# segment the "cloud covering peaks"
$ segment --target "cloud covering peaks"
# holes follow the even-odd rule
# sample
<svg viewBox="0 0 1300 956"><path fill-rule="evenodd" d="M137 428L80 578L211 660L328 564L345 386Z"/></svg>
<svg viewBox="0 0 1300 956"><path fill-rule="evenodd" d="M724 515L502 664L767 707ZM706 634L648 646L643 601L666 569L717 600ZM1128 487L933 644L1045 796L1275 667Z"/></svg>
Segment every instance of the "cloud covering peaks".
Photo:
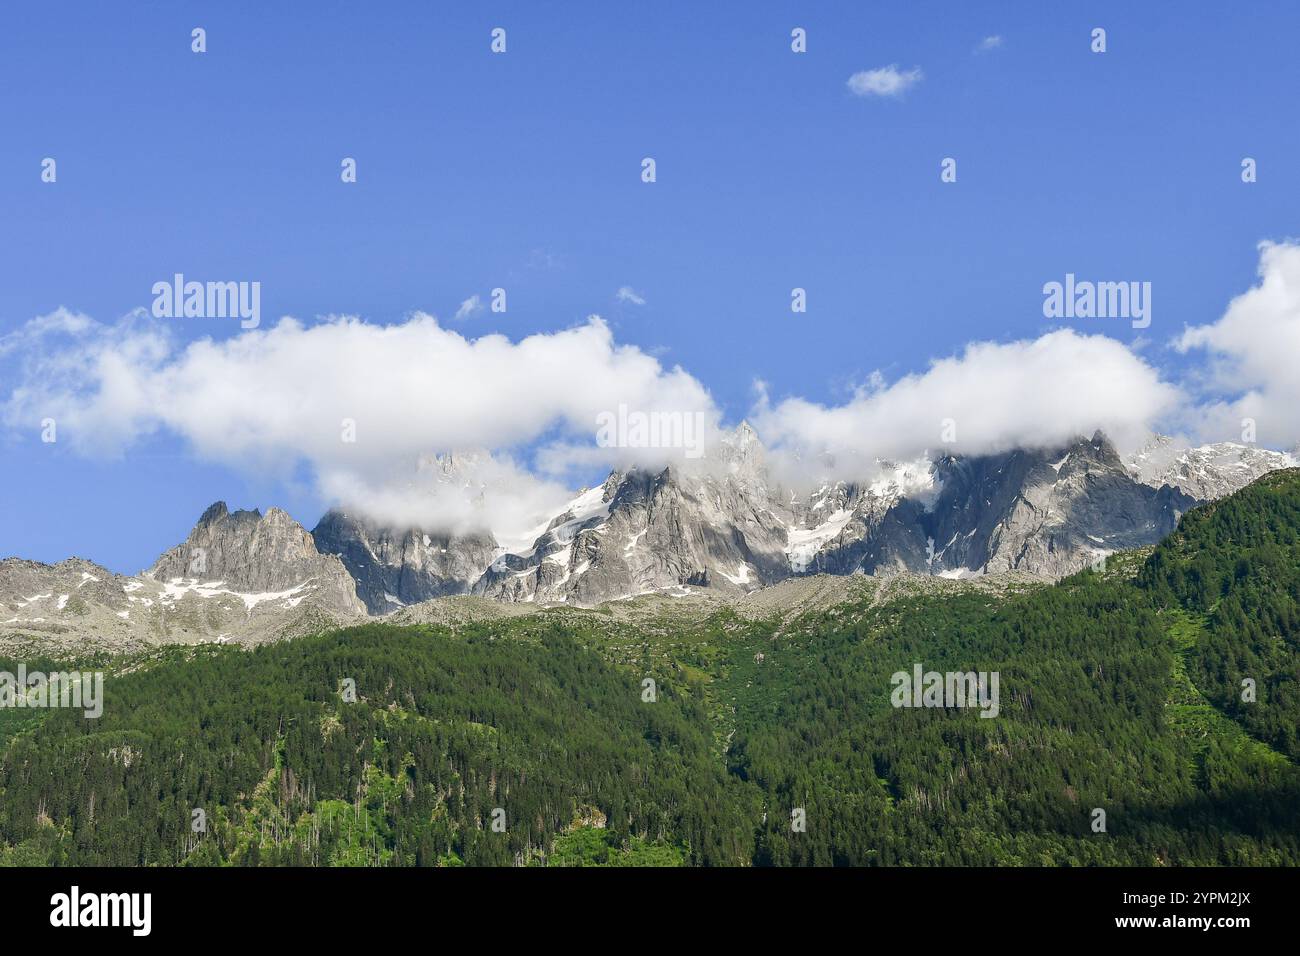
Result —
<svg viewBox="0 0 1300 956"><path fill-rule="evenodd" d="M110 324L61 308L0 338L0 417L15 440L36 440L46 420L57 422L58 441L87 456L125 456L153 436L178 441L197 457L283 482L307 473L323 503L355 507L384 522L452 530L488 528L504 539L553 515L578 481L611 468L707 467L726 417L705 384L681 367L670 367L639 347L617 343L610 327L596 315L568 328L511 339L501 334L467 335L419 312L388 325L343 315L309 323L293 318L218 338L181 339L182 325L138 310ZM1139 350L1111 337L1064 328L1014 342L973 341L892 382L877 372L841 403L819 401L796 394L775 397L760 382L753 407L744 409L784 480L797 487L833 477L869 481L881 460L912 461L925 454L981 455L1025 447L1054 447L1101 429L1123 450L1133 449L1157 429L1207 441L1240 440L1243 417L1255 420L1261 445L1290 447L1300 435L1300 244L1262 243L1256 285L1232 300L1219 321L1187 329L1170 344L1192 363L1179 382L1170 380ZM702 458L671 444L602 441L602 420L619 436L685 434L704 448Z"/></svg>
<svg viewBox="0 0 1300 956"><path fill-rule="evenodd" d="M842 405L828 406L793 397L772 405L764 392L752 420L764 439L802 460L819 456L833 460L835 474L848 479L870 471L875 459L910 460L929 451L979 456L1024 447L1052 447L1102 428L1119 445L1135 445L1148 435L1153 425L1176 406L1181 392L1122 343L1100 335L1084 335L1069 329L1055 331L1036 339L1006 343L979 342L968 345L960 354L932 362L928 369L886 385L877 377Z"/></svg>

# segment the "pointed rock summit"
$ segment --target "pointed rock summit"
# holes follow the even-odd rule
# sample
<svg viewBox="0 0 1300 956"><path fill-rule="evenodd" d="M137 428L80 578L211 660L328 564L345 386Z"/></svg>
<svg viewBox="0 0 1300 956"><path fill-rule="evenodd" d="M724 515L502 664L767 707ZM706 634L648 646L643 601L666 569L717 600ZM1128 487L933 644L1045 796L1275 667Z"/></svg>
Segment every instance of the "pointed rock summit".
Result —
<svg viewBox="0 0 1300 956"><path fill-rule="evenodd" d="M146 575L157 581L220 582L226 590L242 594L288 593L297 589L309 590L315 603L343 612L357 612L362 606L352 577L339 559L319 552L311 535L287 513L278 508L270 508L265 515L256 510L229 511L225 503L220 501L207 508L185 541L162 555Z"/></svg>

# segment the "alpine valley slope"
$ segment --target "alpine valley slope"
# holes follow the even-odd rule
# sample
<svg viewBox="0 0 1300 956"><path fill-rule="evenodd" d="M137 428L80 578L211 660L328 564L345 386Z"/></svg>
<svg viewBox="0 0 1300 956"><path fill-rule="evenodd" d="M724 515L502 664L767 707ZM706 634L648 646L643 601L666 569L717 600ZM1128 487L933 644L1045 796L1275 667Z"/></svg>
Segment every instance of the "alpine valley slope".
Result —
<svg viewBox="0 0 1300 956"><path fill-rule="evenodd" d="M881 464L875 481L829 481L803 496L776 481L756 432L742 423L697 470L616 471L600 486L579 492L562 511L536 530L529 548L503 549L489 531L455 535L432 529L381 526L352 509L329 511L310 534L282 510L229 512L220 501L205 512L187 539L138 576L120 576L78 557L51 566L15 558L0 561L0 647L125 649L164 643L228 642L255 643L291 637L460 595L509 604L595 605L645 594L710 594L729 601L793 577L819 574L967 578L1005 572L1051 580L1078 570L1115 551L1157 543L1197 503L1234 492L1262 474L1296 464L1294 456L1230 443L1187 449L1160 435L1127 462L1101 433L1058 448ZM430 460L441 481L465 482L453 455Z"/></svg>
<svg viewBox="0 0 1300 956"><path fill-rule="evenodd" d="M982 592L995 573L971 581L917 576L800 576L689 618L623 618L629 607L689 608L694 602L656 594L595 609L495 603L518 614L457 628L406 622L400 615L255 649L172 647L103 659L105 712L92 721L72 707L0 710L0 866L681 866L1296 866L1300 849L1300 469L1287 469L1187 514L1161 544L1050 584ZM966 706L897 706L894 677L923 665L934 669L998 674L997 719ZM782 621L786 600L741 614L732 609L779 595L802 605ZM206 809L205 832L191 830L193 807ZM1106 831L1094 830L1097 806L1106 810ZM355 698L339 693L345 675L355 683ZM797 809L811 825L790 827ZM0 670L19 666L0 652Z"/></svg>

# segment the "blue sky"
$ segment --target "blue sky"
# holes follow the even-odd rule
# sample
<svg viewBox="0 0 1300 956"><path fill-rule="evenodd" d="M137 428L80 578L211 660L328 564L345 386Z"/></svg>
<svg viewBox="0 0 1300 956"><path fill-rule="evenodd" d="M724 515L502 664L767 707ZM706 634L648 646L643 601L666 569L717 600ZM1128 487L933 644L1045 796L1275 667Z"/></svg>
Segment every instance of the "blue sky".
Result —
<svg viewBox="0 0 1300 956"><path fill-rule="evenodd" d="M729 422L748 413L760 378L774 396L840 404L875 370L891 381L977 340L1004 342L1045 334L1042 284L1067 274L1152 282L1155 305L1142 356L1171 379L1196 373L1167 343L1186 326L1213 323L1255 281L1259 242L1300 233L1300 131L1288 108L1300 81L1300 9L1285 3L1197 5L1195 15L1135 3L535 4L314 3L311 10L262 3L98 4L7 5L0 15L0 263L0 337L61 306L107 323L151 302L151 284L171 276L261 281L263 321L345 314L388 325L422 309L469 338L496 331L513 338L572 327L598 312L620 344L634 345L702 381ZM160 431L105 459L11 429L1 440L0 552L54 562L74 553L132 572L178 541L212 499L248 507L280 504L311 528L327 501L304 473L291 480L195 454L187 438ZM845 85L852 74L893 64L924 77L899 97L857 97ZM452 319L464 298L507 287L509 312ZM238 325L200 321L175 328L182 340L238 336ZM1122 320L1073 324L1130 343L1139 335ZM358 159L358 183L339 182L343 156ZM808 289L808 312L791 314L790 289ZM1243 156L1258 159L1259 182L1240 182ZM808 53L790 52L791 28L807 28ZM57 158L58 183L40 182L41 158ZM508 53L491 54L489 31L507 29ZM939 182L942 158L958 159L958 182ZM643 156L656 158L658 182L639 181ZM190 30L206 28L208 52L191 53ZM1089 32L1107 29L1107 53L1090 52ZM616 300L622 286L636 290L645 305ZM20 383L0 381L0 402Z"/></svg>

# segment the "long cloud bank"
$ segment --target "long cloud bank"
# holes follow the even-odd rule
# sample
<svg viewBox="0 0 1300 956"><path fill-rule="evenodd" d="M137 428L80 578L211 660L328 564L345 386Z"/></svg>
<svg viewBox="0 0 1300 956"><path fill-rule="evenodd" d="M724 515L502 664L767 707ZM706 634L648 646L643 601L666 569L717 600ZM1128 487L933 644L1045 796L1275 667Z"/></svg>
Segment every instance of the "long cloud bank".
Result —
<svg viewBox="0 0 1300 956"><path fill-rule="evenodd" d="M1180 390L1162 381L1157 372L1123 344L1103 336L1059 330L1030 341L971 344L959 355L934 362L926 372L907 376L890 385L877 381L859 390L847 404L831 407L796 398L771 406L764 394L755 415L757 429L779 448L795 452L800 460L823 459L838 477L850 478L867 472L876 458L906 460L930 450L979 455L1026 447L1048 447L1100 429L1122 446L1132 447L1148 435L1154 423L1177 406Z"/></svg>
<svg viewBox="0 0 1300 956"><path fill-rule="evenodd" d="M708 467L716 459L682 452L680 425L708 448L718 437L724 416L703 384L681 367L667 367L637 347L617 344L609 327L596 316L573 328L512 340L500 334L469 338L422 313L388 326L342 316L307 325L292 318L226 339L180 342L174 325L137 312L109 325L61 308L0 339L0 415L18 437L36 437L46 419L56 422L59 440L88 455L120 455L153 434L177 436L202 458L263 474L289 476L306 463L323 499L363 509L380 522L457 530L487 526L508 539L553 513L567 496L574 471L599 467ZM1166 380L1143 356L1115 339L1063 329L1017 343L977 342L889 384L876 375L843 404L828 405L793 396L774 401L763 387L749 417L792 485L834 477L870 479L880 459L907 460L941 451L972 454L1055 445L1101 428L1122 446L1134 446L1158 426L1174 424L1198 440L1238 438L1243 417L1257 420L1261 443L1290 447L1300 433L1300 244L1262 244L1258 285L1233 300L1218 323L1185 330L1173 347L1205 361L1183 386ZM618 419L614 442L597 426L603 419ZM637 429L657 416L673 428Z"/></svg>

